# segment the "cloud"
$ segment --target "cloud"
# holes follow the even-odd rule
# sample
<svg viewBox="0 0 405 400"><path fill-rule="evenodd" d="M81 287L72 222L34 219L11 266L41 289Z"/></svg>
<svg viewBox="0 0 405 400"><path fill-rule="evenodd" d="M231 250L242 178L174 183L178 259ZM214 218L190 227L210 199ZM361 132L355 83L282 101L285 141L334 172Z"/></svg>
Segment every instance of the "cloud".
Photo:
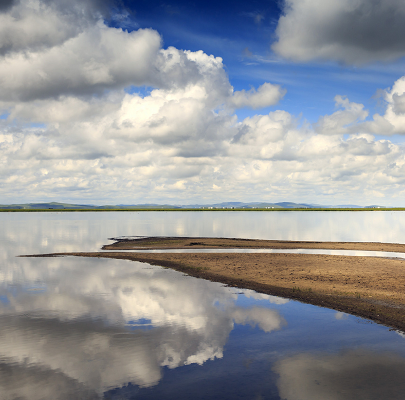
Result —
<svg viewBox="0 0 405 400"><path fill-rule="evenodd" d="M0 12L3 12L9 9L19 1L17 0L0 0Z"/></svg>
<svg viewBox="0 0 405 400"><path fill-rule="evenodd" d="M354 133L357 128L356 123L365 120L368 115L368 111L364 110L364 106L361 104L351 102L345 97L337 95L335 98L336 107L343 108L343 110L339 110L331 115L320 117L318 121L315 125L315 132L330 135L340 135L352 132L350 126L354 126Z"/></svg>
<svg viewBox="0 0 405 400"><path fill-rule="evenodd" d="M396 81L392 87L382 91L379 91L385 102L386 109L384 115L374 114L372 120L359 124L357 128L370 133L389 136L395 134L405 134L405 75Z"/></svg>
<svg viewBox="0 0 405 400"><path fill-rule="evenodd" d="M286 90L279 87L281 86L268 83L265 83L256 90L252 89L249 91L241 90L243 91L235 91L230 101L230 105L236 108L240 108L247 107L254 109L262 108L275 105L283 98L286 93Z"/></svg>
<svg viewBox="0 0 405 400"><path fill-rule="evenodd" d="M153 80L150 74L151 68L160 48L160 37L155 30L140 30L128 33L118 29L113 29L102 26L91 28L62 44L39 52L17 53L4 57L0 62L0 83L3 88L0 99L4 101L25 101L53 97L69 93L88 94L108 88L119 88L129 84L140 85L148 84Z"/></svg>
<svg viewBox="0 0 405 400"><path fill-rule="evenodd" d="M271 186L270 196L287 194L302 197L302 189L308 194L309 187L319 196L335 196L347 201L348 194L373 193L378 185L378 193L395 193L396 187L404 182L404 153L400 146L385 140L377 140L364 128L362 119L368 114L363 106L337 96L337 105L343 109L322 117L312 128L285 111L274 111L264 115L256 115L239 122L234 115L224 110L212 111L223 101L227 86L211 91L203 79L185 88L155 89L145 96L137 93L115 95L89 100L72 96L21 103L10 110L10 120L19 121L28 120L47 124L39 129L20 125L4 127L0 136L2 161L0 172L4 186L0 188L4 195L29 191L35 192L39 197L66 194L82 197L137 200L142 202L173 198L188 202L183 196L185 189L190 197L217 198L219 187L223 193L266 193Z"/></svg>
<svg viewBox="0 0 405 400"><path fill-rule="evenodd" d="M0 59L0 82L3 89L0 97L0 101L9 102L30 101L68 95L87 96L96 94L101 95L106 90L119 90L129 86L148 86L170 89L189 86L203 80L215 93L223 89L222 95L227 96L232 90L223 67L221 58L206 55L202 51L192 52L178 50L172 47L161 49L161 36L153 29L140 29L130 32L107 26L103 21L99 12L97 20L90 11L80 3L67 5L63 2L56 7L50 2L22 0L17 10L0 16L0 51L3 55Z"/></svg>
<svg viewBox="0 0 405 400"><path fill-rule="evenodd" d="M56 1L44 0L23 0L7 1L0 3L0 24L0 55L8 54L21 51L27 51L31 52L45 49L61 44L78 35L104 17L108 17L113 3L108 0L92 0L83 2L76 0L60 0Z"/></svg>
<svg viewBox="0 0 405 400"><path fill-rule="evenodd" d="M271 47L278 54L288 59L299 62L306 62L312 60L329 60L351 64L361 64L378 61L389 61L405 56L405 33L403 23L405 15L405 3L395 0L284 0L284 14L280 17L276 31L278 39Z"/></svg>
<svg viewBox="0 0 405 400"><path fill-rule="evenodd" d="M0 16L10 35L1 34L0 77L0 194L6 202L68 198L74 201L122 203L151 202L206 202L242 196L241 200L298 198L303 201L316 197L328 203L333 193L334 201L353 201L367 193L377 202L381 194L390 197L405 180L404 148L386 140L377 140L373 135L390 135L404 132L405 77L400 79L391 88L383 91L387 110L370 118L364 106L343 96L335 96L336 111L322 117L313 125L281 109L238 120L235 109L247 107L257 109L276 105L287 92L283 87L267 82L255 89L235 91L231 84L221 58L198 51L179 50L173 47L163 48L159 33L151 29L140 29L130 32L108 26L102 18L112 6L109 2L84 2L21 0Z"/></svg>
<svg viewBox="0 0 405 400"><path fill-rule="evenodd" d="M279 374L278 385L280 397L286 400L312 400L316 399L347 400L366 398L371 400L384 398L397 399L402 398L405 387L405 359L393 353L374 353L364 350L359 350L336 354L320 354L316 355L306 354L301 354L277 361L272 370Z"/></svg>

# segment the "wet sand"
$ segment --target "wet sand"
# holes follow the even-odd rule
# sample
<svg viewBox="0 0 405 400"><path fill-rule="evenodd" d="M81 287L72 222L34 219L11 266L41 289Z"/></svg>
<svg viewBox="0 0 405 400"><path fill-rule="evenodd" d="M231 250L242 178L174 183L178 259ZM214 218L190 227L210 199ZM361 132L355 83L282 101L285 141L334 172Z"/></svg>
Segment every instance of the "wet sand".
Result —
<svg viewBox="0 0 405 400"><path fill-rule="evenodd" d="M405 244L369 242L332 242L310 241L291 241L269 240L242 239L234 238L211 238L189 237L148 237L136 239L118 239L113 238L110 240L116 240L114 244L102 246L102 250L112 250L151 249L173 249L192 248L199 249L208 248L212 249L217 248L246 248L257 249L261 248L278 249L323 249L375 251L398 252L405 252Z"/></svg>
<svg viewBox="0 0 405 400"><path fill-rule="evenodd" d="M125 259L144 262L174 269L198 277L242 288L248 288L261 292L289 298L346 312L370 319L397 329L405 331L405 260L385 258L324 255L262 253L182 253L118 253L113 250L135 249L204 248L266 248L289 249L330 249L405 252L405 245L398 244L325 242L303 242L207 238L146 238L135 240L119 240L115 243L102 248L108 251L88 253L60 253L45 256L68 255Z"/></svg>

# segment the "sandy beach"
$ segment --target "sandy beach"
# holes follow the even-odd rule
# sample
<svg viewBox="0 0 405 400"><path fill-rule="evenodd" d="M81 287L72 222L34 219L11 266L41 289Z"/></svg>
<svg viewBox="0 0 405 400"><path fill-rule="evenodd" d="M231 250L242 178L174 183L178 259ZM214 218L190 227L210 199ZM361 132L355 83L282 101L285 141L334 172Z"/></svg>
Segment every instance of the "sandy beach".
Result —
<svg viewBox="0 0 405 400"><path fill-rule="evenodd" d="M147 249L236 248L312 249L369 250L375 251L405 252L405 245L400 244L337 242L309 242L212 238L145 238L134 240L118 240L113 244L104 246L101 252L61 253L36 256L58 256L67 255L124 259L139 261L170 268L198 277L242 288L248 288L261 292L284 297L322 306L357 315L405 331L405 260L389 258L350 256L296 254L252 253L120 253L113 250Z"/></svg>
<svg viewBox="0 0 405 400"><path fill-rule="evenodd" d="M111 239L116 241L112 244L103 246L102 250L127 250L144 248L167 249L195 248L197 249L208 248L212 249L217 248L254 248L258 249L262 248L281 249L322 249L380 251L397 252L405 252L405 244L368 242L334 242L312 241L295 241L267 240L231 238L214 238L192 237L146 237L137 239Z"/></svg>

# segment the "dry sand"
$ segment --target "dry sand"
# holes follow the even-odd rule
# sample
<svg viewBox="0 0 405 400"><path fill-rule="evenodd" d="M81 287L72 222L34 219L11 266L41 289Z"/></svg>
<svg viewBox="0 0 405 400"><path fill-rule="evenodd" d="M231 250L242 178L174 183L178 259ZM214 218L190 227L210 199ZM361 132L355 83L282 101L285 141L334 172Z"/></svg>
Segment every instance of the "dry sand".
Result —
<svg viewBox="0 0 405 400"><path fill-rule="evenodd" d="M321 249L363 250L405 252L405 245L398 244L323 242L304 242L200 238L146 238L135 240L120 240L113 244L102 247L107 251L91 253L60 253L46 256L65 255L127 259L172 268L194 276L220 282L237 287L254 289L260 292L286 297L362 316L401 330L405 331L405 260L384 258L323 255L261 253L200 253L196 254L184 253L114 253L114 250L149 248L240 248Z"/></svg>

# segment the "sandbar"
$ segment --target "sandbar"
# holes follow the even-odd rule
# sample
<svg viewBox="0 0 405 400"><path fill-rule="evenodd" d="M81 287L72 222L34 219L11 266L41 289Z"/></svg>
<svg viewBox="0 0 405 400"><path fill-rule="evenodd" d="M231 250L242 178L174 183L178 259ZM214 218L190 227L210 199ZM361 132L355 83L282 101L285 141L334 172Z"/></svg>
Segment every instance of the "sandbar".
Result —
<svg viewBox="0 0 405 400"><path fill-rule="evenodd" d="M103 251L93 252L58 253L34 256L59 256L66 255L123 259L143 262L177 270L193 276L223 283L235 287L252 289L260 292L292 299L329 308L363 317L405 332L405 259L354 256L266 253L145 253L114 252L116 250L147 249L234 248L316 249L366 250L392 252L405 252L405 244L353 242L320 242L209 238L150 237L137 239L118 239L112 244L103 246Z"/></svg>

